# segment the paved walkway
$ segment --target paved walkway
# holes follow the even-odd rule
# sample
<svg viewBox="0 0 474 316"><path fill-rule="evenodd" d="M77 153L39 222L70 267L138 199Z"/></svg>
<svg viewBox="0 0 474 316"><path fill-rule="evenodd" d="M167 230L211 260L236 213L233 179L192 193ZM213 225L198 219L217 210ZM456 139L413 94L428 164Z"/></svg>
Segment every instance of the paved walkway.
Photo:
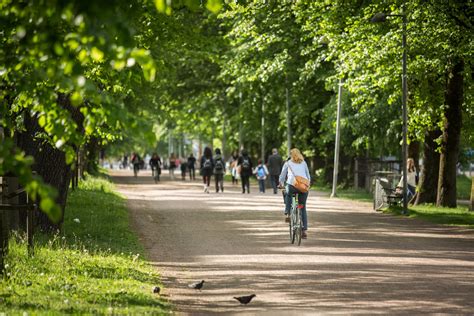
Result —
<svg viewBox="0 0 474 316"><path fill-rule="evenodd" d="M158 184L153 183L149 172L142 172L138 178L131 177L131 171L116 171L111 172L119 190L127 198L133 224L148 252L150 261L161 271L167 294L176 307L179 314L204 314L221 313L291 315L340 313L345 314L405 314L438 313L472 314L474 310L474 231L460 228L444 227L415 220L376 213L372 211L371 204L328 198L312 193L308 199L309 225L308 237L300 247L289 244L288 227L283 220L281 195L259 194L254 187L252 194L241 194L239 187L226 183L225 194L203 194L201 182L164 181ZM241 306L231 297L256 293L256 298L248 306ZM187 288L188 284L203 279L207 282L201 292Z"/></svg>

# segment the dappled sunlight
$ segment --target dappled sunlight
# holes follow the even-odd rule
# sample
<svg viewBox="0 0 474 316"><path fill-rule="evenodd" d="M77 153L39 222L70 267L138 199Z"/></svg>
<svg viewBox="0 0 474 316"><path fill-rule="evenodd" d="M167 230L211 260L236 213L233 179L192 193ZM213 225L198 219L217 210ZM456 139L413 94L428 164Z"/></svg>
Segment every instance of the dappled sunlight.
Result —
<svg viewBox="0 0 474 316"><path fill-rule="evenodd" d="M307 204L309 224L308 237L299 247L289 243L288 226L284 221L282 198L280 194L242 194L238 186L226 188L225 193L204 194L200 183L183 183L164 181L158 185L125 183L119 185L120 192L128 197L134 223L154 265L161 271L166 288L165 292L181 312L210 311L228 314L236 313L297 315L338 312L351 313L356 309L364 313L393 313L416 314L426 312L427 306L432 313L449 313L452 309L467 313L472 302L470 293L474 292L474 232L464 229L436 226L414 220L373 212L371 204L323 197L311 193ZM231 297L256 293L256 299L247 306L241 306ZM207 282L201 292L191 289L187 285L203 279ZM444 294L443 300L436 294L441 288Z"/></svg>

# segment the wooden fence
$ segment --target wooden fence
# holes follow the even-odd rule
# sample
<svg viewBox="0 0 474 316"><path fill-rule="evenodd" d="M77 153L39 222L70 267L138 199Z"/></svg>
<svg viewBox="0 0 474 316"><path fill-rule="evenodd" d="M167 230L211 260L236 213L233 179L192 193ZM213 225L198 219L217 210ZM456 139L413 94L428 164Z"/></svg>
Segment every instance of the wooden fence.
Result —
<svg viewBox="0 0 474 316"><path fill-rule="evenodd" d="M33 243L34 216L37 209L37 205L31 201L24 188L19 187L17 178L13 177L0 177L0 263L0 273L3 273L4 267L4 257L8 250L8 241L10 236L13 231L26 231L27 235L28 248L28 252L31 256L34 250Z"/></svg>

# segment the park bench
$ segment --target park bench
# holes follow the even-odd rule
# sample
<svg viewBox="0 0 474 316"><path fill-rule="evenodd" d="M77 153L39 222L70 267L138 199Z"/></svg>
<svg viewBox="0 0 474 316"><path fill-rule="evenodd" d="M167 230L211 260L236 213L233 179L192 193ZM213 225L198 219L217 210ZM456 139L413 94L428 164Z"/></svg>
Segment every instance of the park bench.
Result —
<svg viewBox="0 0 474 316"><path fill-rule="evenodd" d="M389 178L394 175L392 174L388 175L378 175L375 177L374 196L373 206L374 210L379 210L387 206L395 205L399 205L403 199L403 195L396 192L396 188L393 186L393 182Z"/></svg>

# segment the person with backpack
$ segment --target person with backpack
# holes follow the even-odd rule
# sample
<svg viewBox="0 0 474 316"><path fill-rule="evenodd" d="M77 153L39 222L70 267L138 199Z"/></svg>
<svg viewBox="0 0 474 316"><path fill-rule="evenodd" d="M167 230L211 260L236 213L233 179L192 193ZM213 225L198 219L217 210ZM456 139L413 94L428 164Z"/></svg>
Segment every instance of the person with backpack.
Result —
<svg viewBox="0 0 474 316"><path fill-rule="evenodd" d="M196 159L193 155L193 153L190 153L190 155L187 160L187 165L189 173L190 180L195 180L195 169Z"/></svg>
<svg viewBox="0 0 474 316"><path fill-rule="evenodd" d="M221 151L218 147L215 151L214 162L214 173L215 181L216 193L218 193L220 187L221 192L224 192L224 175L226 171L225 164L225 163L221 155Z"/></svg>
<svg viewBox="0 0 474 316"><path fill-rule="evenodd" d="M134 152L132 155L131 160L131 164L132 162L134 175L136 178L140 167L141 160L140 156L136 153Z"/></svg>
<svg viewBox="0 0 474 316"><path fill-rule="evenodd" d="M257 167L254 170L254 174L256 175L259 185L259 192L261 193L265 193L265 181L269 173L267 168L263 162L261 158L260 160L259 158Z"/></svg>
<svg viewBox="0 0 474 316"><path fill-rule="evenodd" d="M201 158L200 168L201 166L200 172L203 178L204 190L205 193L209 193L210 180L213 172L214 164L212 153L211 149L209 147L205 147L203 155Z"/></svg>
<svg viewBox="0 0 474 316"><path fill-rule="evenodd" d="M237 165L240 169L240 174L242 186L242 193L245 193L245 189L247 189L247 193L251 193L249 191L250 186L249 181L249 179L252 174L252 163L251 159L248 154L247 150L243 149L241 153L241 156L239 157Z"/></svg>

